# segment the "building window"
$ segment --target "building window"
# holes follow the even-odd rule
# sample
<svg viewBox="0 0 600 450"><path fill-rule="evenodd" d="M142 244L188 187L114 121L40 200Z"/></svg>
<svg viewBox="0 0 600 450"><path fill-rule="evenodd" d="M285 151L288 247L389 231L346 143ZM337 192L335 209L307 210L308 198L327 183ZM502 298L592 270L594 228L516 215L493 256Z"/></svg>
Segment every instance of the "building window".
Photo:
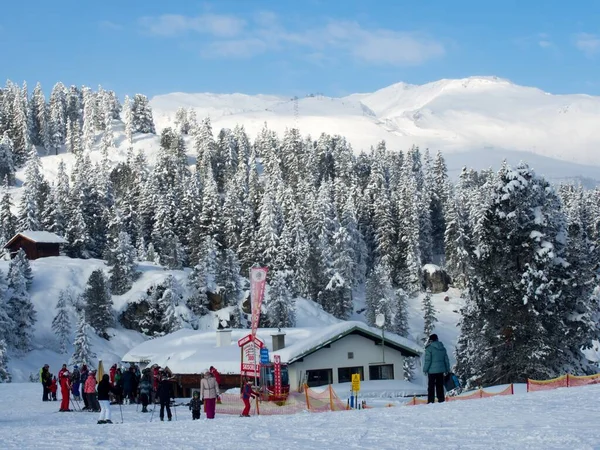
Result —
<svg viewBox="0 0 600 450"><path fill-rule="evenodd" d="M394 380L394 368L392 364L387 364L385 365L373 365L369 367L369 380Z"/></svg>
<svg viewBox="0 0 600 450"><path fill-rule="evenodd" d="M313 387L331 384L333 382L332 378L333 378L333 369L320 369L318 370L307 370L306 383L309 387Z"/></svg>
<svg viewBox="0 0 600 450"><path fill-rule="evenodd" d="M361 381L364 381L364 372L362 366L357 366L359 367L354 367L338 368L338 383L352 382L352 374L356 374L356 373L360 374Z"/></svg>
<svg viewBox="0 0 600 450"><path fill-rule="evenodd" d="M352 352L348 352L348 359L354 359L354 353Z"/></svg>

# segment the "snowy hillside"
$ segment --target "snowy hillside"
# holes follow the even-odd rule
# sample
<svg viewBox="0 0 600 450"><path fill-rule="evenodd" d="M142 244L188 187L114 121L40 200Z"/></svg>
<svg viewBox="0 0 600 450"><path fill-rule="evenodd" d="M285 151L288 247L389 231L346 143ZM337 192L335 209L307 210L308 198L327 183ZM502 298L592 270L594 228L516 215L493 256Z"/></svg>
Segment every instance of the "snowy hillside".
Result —
<svg viewBox="0 0 600 450"><path fill-rule="evenodd" d="M319 96L299 98L296 111L293 99L278 96L231 94L193 94L177 93L155 96L151 102L158 129L172 125L178 107L194 108L200 118L210 115L214 130L243 124L252 138L266 124L281 135L286 128L298 127L303 135L309 134L316 139L322 132L346 136L356 152L367 149L384 139L390 149L406 149L414 145L444 152L451 175L455 175L465 165L478 169L498 166L504 157L514 164L524 159L541 173L555 180L578 177L600 180L600 157L596 149L600 147L600 130L596 125L600 119L600 98L584 95L553 95L534 88L519 86L505 80L492 77L473 77L459 80L442 80L422 85L396 84L372 93L355 94L341 98Z"/></svg>
<svg viewBox="0 0 600 450"><path fill-rule="evenodd" d="M58 353L59 344L57 338L51 328L52 321L56 313L56 307L61 290L69 288L75 295L82 294L89 276L96 269L109 270L104 261L95 259L81 260L61 256L38 259L30 262L34 276L31 291L32 299L37 315L33 344L34 350L22 357L11 357L9 367L14 382L26 381L31 373L36 373L43 364L48 363L53 371L57 371L63 362L67 362L73 351L72 345L68 347L66 355ZM109 363L117 362L132 348L149 338L137 332L125 329L119 324L109 330L111 340L107 341L95 335L91 335L91 347L97 358ZM129 292L120 296L113 296L115 314L120 313L129 303L141 297L151 285L164 281L168 275L173 275L184 288L189 271L169 270L149 262L139 264L141 275ZM456 325L459 317L458 310L462 303L458 291L452 291L433 296L434 305L438 311L438 323L435 330L447 345L451 358L458 332ZM310 330L316 327L331 325L340 321L324 311L320 306L309 300L297 299L296 304L297 327ZM423 322L420 298L412 298L409 304L409 320L411 332L411 338L418 342L422 337ZM218 312L202 317L199 324L200 330L214 330L217 326L217 316L225 320L229 315L226 308ZM75 307L69 307L73 332L69 342L73 342L76 320ZM364 306L364 298L358 297L355 307L355 312ZM3 273L7 273L9 261L0 261L0 268ZM355 314L352 320L365 321L363 314ZM446 302L442 299L450 293L450 301ZM418 373L417 383L424 383Z"/></svg>

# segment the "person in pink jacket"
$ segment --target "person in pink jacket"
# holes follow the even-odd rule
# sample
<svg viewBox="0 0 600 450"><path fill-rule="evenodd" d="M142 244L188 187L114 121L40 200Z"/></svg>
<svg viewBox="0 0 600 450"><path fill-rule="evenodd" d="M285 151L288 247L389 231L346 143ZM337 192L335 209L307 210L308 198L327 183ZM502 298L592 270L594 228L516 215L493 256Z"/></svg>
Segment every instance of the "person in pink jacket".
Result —
<svg viewBox="0 0 600 450"><path fill-rule="evenodd" d="M97 398L96 387L96 371L92 370L89 374L87 379L84 385L84 394L87 398L89 407L92 411L96 412L100 412L100 406Z"/></svg>
<svg viewBox="0 0 600 450"><path fill-rule="evenodd" d="M204 377L201 381L200 395L204 402L207 419L214 419L215 415L216 404L216 400L218 395L218 385L215 377L211 374L209 370L205 370Z"/></svg>

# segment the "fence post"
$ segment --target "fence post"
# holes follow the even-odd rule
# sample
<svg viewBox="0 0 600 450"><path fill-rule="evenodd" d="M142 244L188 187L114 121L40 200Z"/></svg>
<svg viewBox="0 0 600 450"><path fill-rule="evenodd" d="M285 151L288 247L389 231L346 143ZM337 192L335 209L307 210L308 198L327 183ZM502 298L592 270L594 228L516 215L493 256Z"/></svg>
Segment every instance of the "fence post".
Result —
<svg viewBox="0 0 600 450"><path fill-rule="evenodd" d="M482 398L483 398L483 394L484 392L482 388L479 389L479 395L480 393L479 397Z"/></svg>
<svg viewBox="0 0 600 450"><path fill-rule="evenodd" d="M259 397L257 395L255 398L256 405L256 409L257 415L260 415L259 401Z"/></svg>
<svg viewBox="0 0 600 450"><path fill-rule="evenodd" d="M570 376L568 373L566 376L567 387L570 387Z"/></svg>
<svg viewBox="0 0 600 450"><path fill-rule="evenodd" d="M304 388L306 400L307 408L310 412L310 405L308 391L308 387L305 383Z"/></svg>
<svg viewBox="0 0 600 450"><path fill-rule="evenodd" d="M331 411L334 411L333 393L332 385L329 385L329 389L330 407Z"/></svg>
<svg viewBox="0 0 600 450"><path fill-rule="evenodd" d="M511 395L514 395L514 386L512 382L510 385L511 391Z"/></svg>
<svg viewBox="0 0 600 450"><path fill-rule="evenodd" d="M528 394L530 390L528 389L530 388L529 381L529 377L527 380L527 392Z"/></svg>

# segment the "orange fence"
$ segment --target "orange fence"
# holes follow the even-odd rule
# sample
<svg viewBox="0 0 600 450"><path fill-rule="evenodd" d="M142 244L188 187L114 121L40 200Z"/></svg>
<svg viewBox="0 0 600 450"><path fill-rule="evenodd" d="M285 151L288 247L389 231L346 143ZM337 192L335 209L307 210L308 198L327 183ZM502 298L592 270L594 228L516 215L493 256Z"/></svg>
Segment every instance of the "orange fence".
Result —
<svg viewBox="0 0 600 450"><path fill-rule="evenodd" d="M596 374L587 376L577 376L568 374L549 380L535 380L527 379L527 391L530 392L555 389L563 387L574 387L595 384L600 384L600 374Z"/></svg>
<svg viewBox="0 0 600 450"><path fill-rule="evenodd" d="M513 385L511 384L501 392L495 393L487 392L483 389L479 389L467 395L460 396L446 397L444 401L456 401L469 400L483 398L487 398L496 396L513 395L514 393ZM425 404L427 404L427 400L415 397L404 405L411 406Z"/></svg>
<svg viewBox="0 0 600 450"><path fill-rule="evenodd" d="M286 399L281 401L261 401L257 398L251 405L250 415L285 415L294 414L305 411L312 412L340 411L347 409L346 403L339 398L331 386L319 393L305 386L304 392L300 393L294 392L290 392ZM216 406L216 413L238 415L242 412L244 405L242 400L238 394L221 394Z"/></svg>

